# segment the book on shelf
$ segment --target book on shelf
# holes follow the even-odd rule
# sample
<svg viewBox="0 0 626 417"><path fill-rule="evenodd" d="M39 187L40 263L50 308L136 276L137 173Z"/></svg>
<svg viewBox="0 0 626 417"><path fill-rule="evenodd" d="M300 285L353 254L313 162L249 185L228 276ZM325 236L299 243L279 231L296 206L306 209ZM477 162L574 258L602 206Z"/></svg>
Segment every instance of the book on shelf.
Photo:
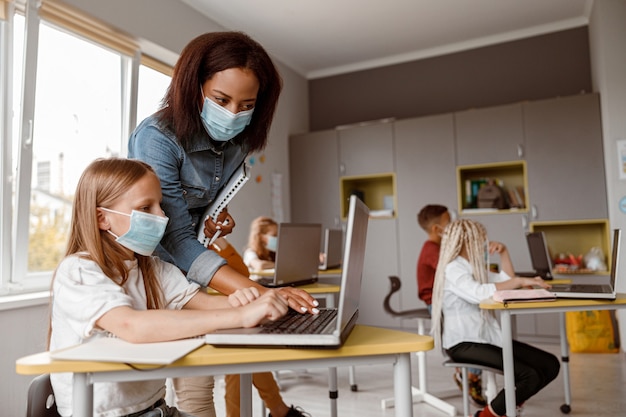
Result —
<svg viewBox="0 0 626 417"><path fill-rule="evenodd" d="M478 193L481 188L486 185L491 181L500 187L503 187L503 181L498 178L490 178L486 177L482 178L465 179L465 197L464 208L469 209L478 208Z"/></svg>

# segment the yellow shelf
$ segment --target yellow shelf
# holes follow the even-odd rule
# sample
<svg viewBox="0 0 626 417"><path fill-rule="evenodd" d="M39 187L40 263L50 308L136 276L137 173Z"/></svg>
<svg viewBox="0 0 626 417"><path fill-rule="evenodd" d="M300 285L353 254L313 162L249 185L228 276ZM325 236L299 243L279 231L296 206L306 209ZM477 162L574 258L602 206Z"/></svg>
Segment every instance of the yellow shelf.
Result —
<svg viewBox="0 0 626 417"><path fill-rule="evenodd" d="M553 257L559 253L571 253L577 256L581 254L584 256L592 247L599 247L604 255L607 266L611 265L611 237L608 219L587 219L583 220L557 221L549 221L531 222L528 229L532 232L544 232L550 255Z"/></svg>
<svg viewBox="0 0 626 417"><path fill-rule="evenodd" d="M355 194L359 195L370 210L371 217L386 218L394 218L396 214L397 201L396 200L396 180L395 173L383 173L379 174L358 176L346 176L340 178L340 205L341 215L344 221L347 217L349 195Z"/></svg>
<svg viewBox="0 0 626 417"><path fill-rule="evenodd" d="M460 213L467 214L485 214L521 212L527 212L529 206L527 189L528 190L526 170L526 162L521 160L519 161L514 161L484 164L457 166L457 173L458 207ZM476 207L475 196L472 191L476 191L479 183L488 179L496 179L498 184L501 185L508 197L509 191L518 190L518 194L521 198L522 207L514 207L506 209L480 209Z"/></svg>

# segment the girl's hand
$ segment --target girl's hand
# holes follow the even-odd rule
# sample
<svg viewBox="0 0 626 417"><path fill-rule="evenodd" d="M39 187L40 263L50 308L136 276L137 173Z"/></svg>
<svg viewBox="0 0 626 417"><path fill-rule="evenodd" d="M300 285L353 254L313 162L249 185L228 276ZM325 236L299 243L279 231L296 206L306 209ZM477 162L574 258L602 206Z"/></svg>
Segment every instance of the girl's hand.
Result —
<svg viewBox="0 0 626 417"><path fill-rule="evenodd" d="M260 294L257 288L253 287L250 287L237 290L228 296L228 300L229 304L233 307L238 307L246 305L252 302L260 297Z"/></svg>
<svg viewBox="0 0 626 417"><path fill-rule="evenodd" d="M204 235L211 239L218 230L222 230L220 236L225 236L231 233L235 226L235 222L231 215L228 212L225 208L218 217L217 222L214 222L210 217L205 221L204 226Z"/></svg>
<svg viewBox="0 0 626 417"><path fill-rule="evenodd" d="M276 290L269 290L252 302L242 307L242 327L249 328L254 327L266 320L275 321L286 314L289 308L288 301Z"/></svg>
<svg viewBox="0 0 626 417"><path fill-rule="evenodd" d="M304 290L292 287L282 287L277 290L283 297L287 299L291 308L300 313L305 313L318 314L319 310L316 308L319 304L317 300Z"/></svg>
<svg viewBox="0 0 626 417"><path fill-rule="evenodd" d="M522 277L518 277L520 280L520 287L523 288L527 288L531 289L535 287L539 287L541 288L548 289L551 287L550 284L546 283L541 277L537 276L537 277L530 278Z"/></svg>
<svg viewBox="0 0 626 417"><path fill-rule="evenodd" d="M507 251L506 247L503 243L495 241L489 241L489 254L501 254Z"/></svg>

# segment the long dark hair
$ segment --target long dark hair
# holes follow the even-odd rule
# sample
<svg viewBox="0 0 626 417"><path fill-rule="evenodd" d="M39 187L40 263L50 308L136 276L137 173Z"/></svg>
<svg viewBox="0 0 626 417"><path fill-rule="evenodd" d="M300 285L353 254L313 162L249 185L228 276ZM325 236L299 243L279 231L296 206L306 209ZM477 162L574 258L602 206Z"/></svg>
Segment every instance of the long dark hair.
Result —
<svg viewBox="0 0 626 417"><path fill-rule="evenodd" d="M282 80L270 57L261 45L242 32L211 32L196 37L184 48L175 66L171 82L161 104L162 108L159 112L159 118L175 135L183 148L187 150L198 134L206 134L199 113L199 103L202 96L201 86L216 73L231 68L249 69L255 74L259 82L259 89L252 120L245 130L233 140L244 146L247 152L261 151L267 145L267 138L282 86Z"/></svg>

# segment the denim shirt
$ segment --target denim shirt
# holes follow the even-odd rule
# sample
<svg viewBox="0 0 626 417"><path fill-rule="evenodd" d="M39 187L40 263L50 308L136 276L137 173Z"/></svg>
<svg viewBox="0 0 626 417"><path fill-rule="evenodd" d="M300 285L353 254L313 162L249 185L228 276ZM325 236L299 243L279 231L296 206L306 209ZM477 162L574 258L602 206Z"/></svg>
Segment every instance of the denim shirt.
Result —
<svg viewBox="0 0 626 417"><path fill-rule="evenodd" d="M193 149L186 152L178 142L173 133L159 124L158 119L153 115L141 122L129 138L128 153L129 158L142 160L152 166L160 180L163 197L161 206L169 220L164 236L155 253L162 259L174 264L187 273L187 279L207 287L215 272L227 262L213 251L205 248L197 239L198 229L204 227L203 214L207 206L213 201L222 185L226 183L234 171L247 156L241 146L230 141L216 145L210 140L207 133L201 132L202 137L194 139Z"/></svg>

